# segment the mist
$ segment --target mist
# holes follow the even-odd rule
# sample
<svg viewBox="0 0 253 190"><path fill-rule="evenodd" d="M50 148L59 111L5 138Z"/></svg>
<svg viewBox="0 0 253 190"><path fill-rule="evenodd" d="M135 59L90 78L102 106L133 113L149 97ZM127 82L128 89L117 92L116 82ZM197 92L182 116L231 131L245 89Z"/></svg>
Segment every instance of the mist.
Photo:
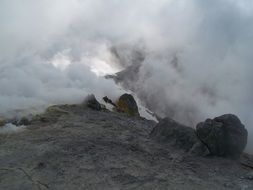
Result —
<svg viewBox="0 0 253 190"><path fill-rule="evenodd" d="M233 113L238 115L249 131L250 145L253 140L252 84L252 64L253 56L251 52L253 41L253 3L249 0L209 0L205 1L197 0L132 0L124 1L110 0L106 1L98 0L43 0L39 1L25 0L21 2L17 0L1 0L0 5L0 21L1 25L0 38L0 113L4 114L18 109L29 109L59 103L69 103L80 102L88 93L93 93L100 97L106 95L114 98L120 95L125 90L132 90L143 104L162 117L168 116L193 127L200 121L226 113ZM139 64L137 71L126 76L118 85L112 80L105 79L104 75L113 74L135 64ZM135 60L136 52L143 57L139 62Z"/></svg>

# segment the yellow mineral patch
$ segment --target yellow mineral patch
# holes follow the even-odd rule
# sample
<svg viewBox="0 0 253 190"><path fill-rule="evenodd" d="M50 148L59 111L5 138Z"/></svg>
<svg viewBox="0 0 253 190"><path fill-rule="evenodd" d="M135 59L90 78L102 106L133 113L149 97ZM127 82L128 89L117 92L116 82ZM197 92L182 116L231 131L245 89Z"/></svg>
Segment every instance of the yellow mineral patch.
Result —
<svg viewBox="0 0 253 190"><path fill-rule="evenodd" d="M56 122L61 116L71 114L66 110L64 110L71 106L63 105L53 105L55 106L51 106L46 109L44 113L36 115L32 120L32 123L41 122L41 121L46 123L49 122Z"/></svg>
<svg viewBox="0 0 253 190"><path fill-rule="evenodd" d="M6 124L6 120L4 118L0 117L0 127L2 127Z"/></svg>
<svg viewBox="0 0 253 190"><path fill-rule="evenodd" d="M132 96L128 95L129 94L126 94L122 95L119 99L116 104L117 106L118 111L123 112L131 116L139 116L138 108L136 103Z"/></svg>

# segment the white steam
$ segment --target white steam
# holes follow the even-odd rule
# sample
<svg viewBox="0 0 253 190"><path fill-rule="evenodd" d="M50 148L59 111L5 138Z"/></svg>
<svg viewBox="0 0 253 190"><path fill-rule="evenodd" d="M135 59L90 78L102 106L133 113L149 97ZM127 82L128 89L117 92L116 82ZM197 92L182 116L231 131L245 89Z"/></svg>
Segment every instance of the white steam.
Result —
<svg viewBox="0 0 253 190"><path fill-rule="evenodd" d="M10 134L11 134L24 131L26 127L27 126L21 125L23 126L17 126L13 124L9 123L1 127L0 128L0 134L5 134L3 135Z"/></svg>
<svg viewBox="0 0 253 190"><path fill-rule="evenodd" d="M93 93L101 97L105 95L114 98L123 92L113 82L100 76L114 73L131 64L137 64L132 52L140 52L144 58L141 62L139 73L134 69L135 73L121 83L126 87L134 91L141 100L153 111L162 116L170 116L185 123L193 125L198 121L226 113L233 113L238 115L253 136L252 81L253 56L252 52L253 36L253 4L251 0L126 0L119 1L113 0L45 0L41 1L27 0L1 0L0 5L0 21L1 25L0 38L0 113L57 103L67 103L81 101L86 94Z"/></svg>

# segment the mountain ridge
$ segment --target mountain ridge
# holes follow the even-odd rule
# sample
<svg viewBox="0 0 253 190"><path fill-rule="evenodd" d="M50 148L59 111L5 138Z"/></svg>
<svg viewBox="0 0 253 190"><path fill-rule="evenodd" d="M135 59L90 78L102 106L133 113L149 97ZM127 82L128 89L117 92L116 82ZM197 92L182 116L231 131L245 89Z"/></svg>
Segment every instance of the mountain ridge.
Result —
<svg viewBox="0 0 253 190"><path fill-rule="evenodd" d="M153 121L148 120L140 117L131 117L123 113L112 112L108 110L97 111L80 105L63 105L51 108L51 112L46 112L36 117L28 127L24 131L6 135L0 135L0 189L20 190L25 189L64 189L145 189L170 189L174 190L217 189L223 190L228 189L243 189L248 190L253 188L252 174L251 163L244 161L244 166L239 161L218 157L202 157L190 154L181 149L179 149L172 144L158 142L150 138L150 133L157 124Z"/></svg>

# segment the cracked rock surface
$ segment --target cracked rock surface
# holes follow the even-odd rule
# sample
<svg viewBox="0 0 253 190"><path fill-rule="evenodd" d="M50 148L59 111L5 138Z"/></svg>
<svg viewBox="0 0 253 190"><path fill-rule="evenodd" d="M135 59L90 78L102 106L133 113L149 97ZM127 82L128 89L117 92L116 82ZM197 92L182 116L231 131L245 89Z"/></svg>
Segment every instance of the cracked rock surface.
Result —
<svg viewBox="0 0 253 190"><path fill-rule="evenodd" d="M250 155L246 164L242 164L238 161L214 157L201 157L192 155L167 143L155 141L149 135L156 123L137 117L129 117L123 114L106 111L97 111L76 106L60 106L49 114L45 114L34 119L31 125L22 132L5 135L0 135L0 189L7 190L45 190L49 189L56 190L68 190L72 189L79 190L94 190L98 189L107 190L129 189L174 190L249 190L253 189L252 173Z"/></svg>

